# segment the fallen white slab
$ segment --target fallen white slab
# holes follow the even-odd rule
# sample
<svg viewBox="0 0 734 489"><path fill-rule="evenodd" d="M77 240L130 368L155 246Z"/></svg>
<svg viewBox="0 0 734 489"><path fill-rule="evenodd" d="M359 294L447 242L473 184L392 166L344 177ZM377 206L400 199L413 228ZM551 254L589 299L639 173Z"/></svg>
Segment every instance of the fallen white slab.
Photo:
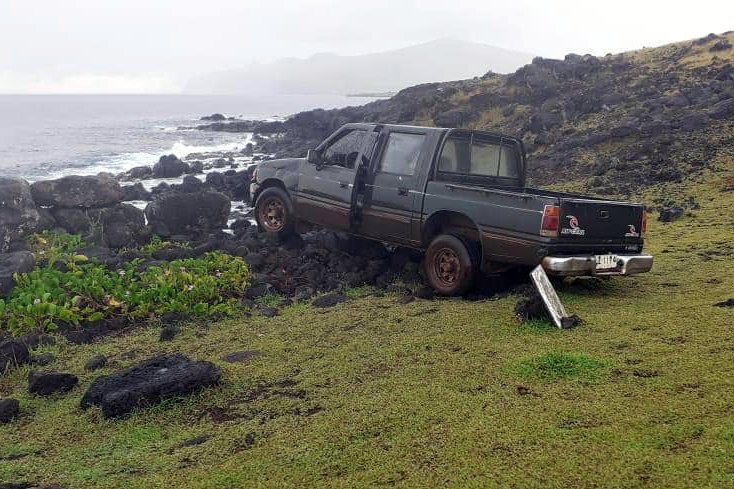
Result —
<svg viewBox="0 0 734 489"><path fill-rule="evenodd" d="M542 298L551 317L555 325L559 328L563 328L562 319L568 317L566 310L549 279L542 266L538 265L530 274L532 280L538 292Z"/></svg>

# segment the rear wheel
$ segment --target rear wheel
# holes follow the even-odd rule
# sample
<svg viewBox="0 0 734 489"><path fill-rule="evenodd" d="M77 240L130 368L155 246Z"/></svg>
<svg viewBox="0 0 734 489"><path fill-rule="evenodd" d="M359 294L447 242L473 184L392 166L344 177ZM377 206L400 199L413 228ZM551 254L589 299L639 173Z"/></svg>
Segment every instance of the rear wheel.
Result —
<svg viewBox="0 0 734 489"><path fill-rule="evenodd" d="M466 244L459 238L453 235L443 234L433 239L426 252L424 267L430 285L439 295L452 296L462 294L471 286L475 277L477 267L475 261Z"/></svg>
<svg viewBox="0 0 734 489"><path fill-rule="evenodd" d="M261 229L267 232L277 233L280 237L285 237L294 233L295 225L291 202L287 193L282 189L278 187L269 187L262 191L257 199L255 207L255 215L257 223Z"/></svg>

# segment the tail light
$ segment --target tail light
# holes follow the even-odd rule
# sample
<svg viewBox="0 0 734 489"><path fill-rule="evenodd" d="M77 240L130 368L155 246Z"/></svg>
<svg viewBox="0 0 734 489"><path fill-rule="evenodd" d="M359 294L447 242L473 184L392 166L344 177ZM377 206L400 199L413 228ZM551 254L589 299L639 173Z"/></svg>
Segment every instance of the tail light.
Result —
<svg viewBox="0 0 734 489"><path fill-rule="evenodd" d="M647 222L648 218L647 211L643 208L640 235L644 237L647 231Z"/></svg>
<svg viewBox="0 0 734 489"><path fill-rule="evenodd" d="M557 237L558 235L560 208L556 205L545 205L543 212L543 215L541 223L540 235L547 237Z"/></svg>

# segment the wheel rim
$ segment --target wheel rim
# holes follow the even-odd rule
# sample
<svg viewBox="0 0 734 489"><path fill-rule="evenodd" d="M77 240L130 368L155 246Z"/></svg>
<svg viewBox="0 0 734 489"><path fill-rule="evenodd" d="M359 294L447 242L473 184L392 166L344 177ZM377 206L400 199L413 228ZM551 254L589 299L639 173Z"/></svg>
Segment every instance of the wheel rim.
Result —
<svg viewBox="0 0 734 489"><path fill-rule="evenodd" d="M453 287L459 282L462 272L462 266L459 257L454 250L447 248L443 248L434 255L433 264L434 273L439 283L444 287Z"/></svg>
<svg viewBox="0 0 734 489"><path fill-rule="evenodd" d="M285 206L281 200L276 198L271 198L264 201L260 207L260 213L259 213L261 225L269 231L280 231L285 226L286 214Z"/></svg>

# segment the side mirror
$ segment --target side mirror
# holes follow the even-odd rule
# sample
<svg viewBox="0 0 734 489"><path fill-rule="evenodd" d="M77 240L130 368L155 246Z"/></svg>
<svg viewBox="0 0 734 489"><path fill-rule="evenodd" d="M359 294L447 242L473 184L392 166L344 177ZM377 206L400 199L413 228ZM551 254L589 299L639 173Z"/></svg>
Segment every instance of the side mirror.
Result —
<svg viewBox="0 0 734 489"><path fill-rule="evenodd" d="M317 166L322 164L322 160L320 152L314 149L309 149L307 153L307 161L308 163L317 165Z"/></svg>

